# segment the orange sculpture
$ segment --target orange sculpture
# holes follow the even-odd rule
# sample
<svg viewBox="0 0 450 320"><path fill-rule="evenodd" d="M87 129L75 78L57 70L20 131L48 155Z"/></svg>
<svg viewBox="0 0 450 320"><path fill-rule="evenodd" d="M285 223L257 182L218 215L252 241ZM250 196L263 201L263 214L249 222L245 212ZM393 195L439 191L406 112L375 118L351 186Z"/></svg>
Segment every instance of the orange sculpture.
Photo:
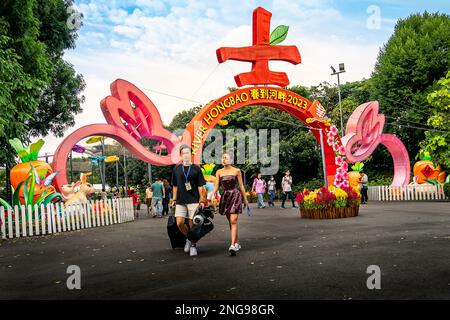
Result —
<svg viewBox="0 0 450 320"><path fill-rule="evenodd" d="M416 179L415 183L422 184L429 184L433 182L433 181L438 182L442 185L445 181L445 172L441 170L440 166L435 167L434 163L431 160L431 158L428 152L424 152L423 156L422 156L420 161L416 162L413 168L413 172Z"/></svg>

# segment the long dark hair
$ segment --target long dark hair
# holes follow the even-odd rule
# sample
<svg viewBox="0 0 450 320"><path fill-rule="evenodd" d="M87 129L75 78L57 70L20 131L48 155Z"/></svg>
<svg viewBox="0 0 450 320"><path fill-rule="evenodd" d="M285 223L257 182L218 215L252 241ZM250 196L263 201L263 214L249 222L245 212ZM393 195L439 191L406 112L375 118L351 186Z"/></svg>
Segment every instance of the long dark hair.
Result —
<svg viewBox="0 0 450 320"><path fill-rule="evenodd" d="M169 189L171 187L167 179L163 179L163 182L164 188Z"/></svg>

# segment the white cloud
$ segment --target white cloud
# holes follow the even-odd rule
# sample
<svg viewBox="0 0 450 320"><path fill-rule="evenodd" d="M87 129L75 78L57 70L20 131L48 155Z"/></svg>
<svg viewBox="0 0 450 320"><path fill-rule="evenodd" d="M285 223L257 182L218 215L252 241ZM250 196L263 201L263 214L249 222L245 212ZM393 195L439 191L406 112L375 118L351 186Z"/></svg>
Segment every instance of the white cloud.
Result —
<svg viewBox="0 0 450 320"><path fill-rule="evenodd" d="M133 27L121 25L118 25L113 28L113 31L126 37L131 38L136 38L142 31L142 30L136 27Z"/></svg>
<svg viewBox="0 0 450 320"><path fill-rule="evenodd" d="M112 8L109 12L108 19L113 23L123 23L125 19L128 15L128 12L122 9L120 9Z"/></svg>

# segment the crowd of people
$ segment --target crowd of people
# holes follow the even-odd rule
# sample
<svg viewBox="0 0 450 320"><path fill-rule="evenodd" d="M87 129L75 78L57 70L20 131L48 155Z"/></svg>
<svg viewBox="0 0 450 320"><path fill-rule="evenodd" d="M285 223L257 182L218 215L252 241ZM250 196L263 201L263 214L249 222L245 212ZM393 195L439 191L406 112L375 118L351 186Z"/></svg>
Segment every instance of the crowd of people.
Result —
<svg viewBox="0 0 450 320"><path fill-rule="evenodd" d="M258 208L265 208L264 195L267 193L269 197L268 206L275 207L275 201L277 188L277 184L273 175L269 177L271 178L267 181L263 179L261 174L259 173L253 182L251 192L257 193L257 204ZM281 181L281 208L286 210L285 203L288 198L292 201L292 208L298 208L295 203L295 195L292 189L293 180L289 170L286 170L284 175Z"/></svg>
<svg viewBox="0 0 450 320"><path fill-rule="evenodd" d="M238 218L245 207L249 211L247 195L243 182L241 170L231 165L231 156L227 153L222 154L222 168L216 171L215 183L207 182L200 167L191 162L191 150L189 146L183 145L179 149L182 163L174 167L172 174L171 181L157 177L153 184L147 183L144 196L148 216L162 218L168 215L171 207L173 211L178 229L186 236L193 224L193 218L196 211L200 208L210 205L214 206L215 212L218 199L218 208L217 212L227 218L230 230L230 245L227 252L234 256L242 247L238 239ZM274 208L278 186L273 175L266 181L260 172L253 181L251 191L257 195L257 207L263 210L266 206L263 196L268 195L268 205ZM295 202L295 195L292 188L293 180L289 170L286 170L280 182L281 200L280 208L285 209L286 200L291 200L293 208L298 208ZM138 190L128 188L127 195L133 199L134 215L138 218L142 200ZM368 180L367 175L361 172L361 182L362 203L367 202L367 192ZM197 244L187 239L183 250L191 256L198 255ZM121 197L120 193L116 191L112 197ZM106 193L102 193L102 197L106 197ZM222 193L218 194L221 187Z"/></svg>
<svg viewBox="0 0 450 320"><path fill-rule="evenodd" d="M182 163L174 167L170 181L159 177L151 184L147 184L145 191L145 203L147 207L147 215L160 218L169 215L170 207L174 211L177 227L186 236L192 227L194 214L200 208L211 205L216 209L216 200L219 199L217 212L227 218L230 230L230 245L227 252L234 256L242 247L238 239L238 217L248 205L247 195L243 181L241 170L231 165L231 156L227 153L222 154L222 167L216 171L216 178L214 183L207 182L200 167L191 162L191 150L189 146L183 145L179 149ZM251 191L257 195L257 208L262 209L266 207L264 196L268 194L268 206L275 207L275 201L278 185L273 175L266 181L260 172L253 181ZM289 170L286 170L280 182L281 200L280 208L285 209L286 200L291 200L293 208L298 208L295 202L295 195L292 188L293 180ZM133 189L128 189L128 195L132 198L136 218L138 219L141 201L140 194ZM361 172L361 183L362 203L367 202L367 190L368 180L367 175ZM198 255L197 244L187 239L185 244L184 251L192 256ZM222 191L219 198L219 187Z"/></svg>
<svg viewBox="0 0 450 320"><path fill-rule="evenodd" d="M198 208L213 204L215 211L218 198L218 213L226 217L229 223L230 233L230 245L228 249L230 255L235 255L242 247L238 239L238 217L246 206L249 211L247 195L243 182L241 170L231 165L231 156L225 152L222 157L222 168L216 171L216 178L214 183L205 181L201 168L191 162L191 150L189 146L183 145L179 149L182 163L174 167L170 181L158 177L152 184L148 183L145 190L145 201L148 216L162 218L168 215L172 207L178 228L186 236L193 224L193 217ZM257 208L262 209L266 207L264 196L268 194L268 205L275 208L275 200L278 188L274 176L270 176L267 182L260 172L253 181L251 191L257 195ZM281 200L280 209L286 209L285 204L286 200L291 200L293 208L298 208L295 203L295 195L292 188L293 180L289 170L286 170L280 182ZM127 195L132 198L135 217L138 218L142 200L138 191L134 189L127 189ZM367 202L368 179L366 174L361 172L360 184L361 182L362 204ZM187 239L183 250L191 256L197 256L197 244ZM116 191L112 197L121 197L120 193ZM102 193L102 197L106 197L106 193ZM219 195L219 188L223 190Z"/></svg>

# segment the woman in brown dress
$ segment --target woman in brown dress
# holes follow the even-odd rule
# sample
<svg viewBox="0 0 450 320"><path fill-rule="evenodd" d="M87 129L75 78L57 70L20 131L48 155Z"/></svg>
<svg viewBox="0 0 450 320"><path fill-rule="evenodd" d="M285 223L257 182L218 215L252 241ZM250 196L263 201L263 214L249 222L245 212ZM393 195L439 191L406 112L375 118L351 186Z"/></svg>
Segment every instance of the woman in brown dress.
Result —
<svg viewBox="0 0 450 320"><path fill-rule="evenodd" d="M238 227L237 225L238 215L242 213L243 206L248 205L244 186L242 180L242 175L240 169L231 166L231 159L229 153L223 153L222 160L223 168L218 170L216 173L216 180L213 195L218 191L219 185L222 186L223 190L220 200L219 207L219 214L226 215L229 222L231 237L231 244L229 248L229 253L234 256L241 247L238 241Z"/></svg>

